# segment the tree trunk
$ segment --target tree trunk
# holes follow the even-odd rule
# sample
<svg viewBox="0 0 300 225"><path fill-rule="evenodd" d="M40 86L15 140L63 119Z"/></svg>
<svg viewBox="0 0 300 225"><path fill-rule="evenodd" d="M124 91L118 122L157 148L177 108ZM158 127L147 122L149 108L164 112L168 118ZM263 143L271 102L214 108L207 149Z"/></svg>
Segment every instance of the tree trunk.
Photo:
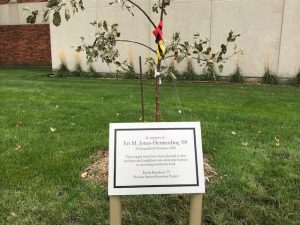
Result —
<svg viewBox="0 0 300 225"><path fill-rule="evenodd" d="M160 75L155 77L155 93L156 105L155 122L159 122L161 121L160 104ZM157 66L157 71L160 72L161 66L161 60L159 60Z"/></svg>
<svg viewBox="0 0 300 225"><path fill-rule="evenodd" d="M156 105L155 122L160 122L161 120L160 103L160 81L161 75L156 75L155 78L155 93ZM162 0L161 10L160 15L160 21L164 22L163 21L164 12L165 4L164 0ZM160 74L161 70L161 59L159 59L157 65L157 70ZM159 45L158 42L157 45ZM158 47L159 49L159 46Z"/></svg>

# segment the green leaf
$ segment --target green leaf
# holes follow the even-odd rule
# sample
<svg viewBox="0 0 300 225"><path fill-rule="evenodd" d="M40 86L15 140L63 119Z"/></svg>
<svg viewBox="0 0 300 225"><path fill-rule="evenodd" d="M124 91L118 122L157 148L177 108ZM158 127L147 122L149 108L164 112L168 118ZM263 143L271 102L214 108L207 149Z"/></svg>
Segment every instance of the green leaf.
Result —
<svg viewBox="0 0 300 225"><path fill-rule="evenodd" d="M97 24L97 21L94 21L90 23L93 27L94 26Z"/></svg>
<svg viewBox="0 0 300 225"><path fill-rule="evenodd" d="M59 0L49 0L47 3L47 7L49 8L53 8L58 5L59 5Z"/></svg>
<svg viewBox="0 0 300 225"><path fill-rule="evenodd" d="M26 18L26 22L30 24L34 24L36 21L36 16L32 15L31 15Z"/></svg>
<svg viewBox="0 0 300 225"><path fill-rule="evenodd" d="M70 14L69 9L65 9L65 18L67 22L70 18Z"/></svg>
<svg viewBox="0 0 300 225"><path fill-rule="evenodd" d="M208 47L206 51L204 53L205 55L209 55L212 49L210 48L212 47Z"/></svg>
<svg viewBox="0 0 300 225"><path fill-rule="evenodd" d="M231 42L233 35L233 31L231 30L228 35L227 41L230 42Z"/></svg>
<svg viewBox="0 0 300 225"><path fill-rule="evenodd" d="M32 24L36 23L37 16L38 14L38 10L34 10L36 11L32 11L31 14L32 15L30 15L26 18L26 22Z"/></svg>
<svg viewBox="0 0 300 225"><path fill-rule="evenodd" d="M48 22L50 10L48 9L44 12L43 17L43 22Z"/></svg>
<svg viewBox="0 0 300 225"><path fill-rule="evenodd" d="M180 37L180 33L179 32L175 32L174 36L173 34L173 38L176 42Z"/></svg>
<svg viewBox="0 0 300 225"><path fill-rule="evenodd" d="M82 11L86 9L85 8L83 4L83 0L79 0L79 3L78 1L79 6Z"/></svg>
<svg viewBox="0 0 300 225"><path fill-rule="evenodd" d="M115 61L115 65L120 66L122 65L121 62L117 61Z"/></svg>
<svg viewBox="0 0 300 225"><path fill-rule="evenodd" d="M223 56L221 52L218 56L217 61L217 63L221 62L223 60Z"/></svg>
<svg viewBox="0 0 300 225"><path fill-rule="evenodd" d="M117 25L119 24L115 23L111 25L112 29L115 29L119 26Z"/></svg>
<svg viewBox="0 0 300 225"><path fill-rule="evenodd" d="M59 26L61 23L61 16L59 11L56 11L53 15L53 23L55 26Z"/></svg>
<svg viewBox="0 0 300 225"><path fill-rule="evenodd" d="M177 64L178 63L181 63L183 61L184 57L179 55L176 59Z"/></svg>
<svg viewBox="0 0 300 225"><path fill-rule="evenodd" d="M158 13L159 12L158 9L158 5L156 3L152 6L152 10L154 13Z"/></svg>
<svg viewBox="0 0 300 225"><path fill-rule="evenodd" d="M223 69L224 69L224 65L222 64L221 63L218 67L220 73L222 73Z"/></svg>
<svg viewBox="0 0 300 225"><path fill-rule="evenodd" d="M223 44L221 46L221 52L224 54L226 54L227 50L227 46Z"/></svg>
<svg viewBox="0 0 300 225"><path fill-rule="evenodd" d="M80 46L79 45L76 49L77 53L78 52L82 51L82 47Z"/></svg>
<svg viewBox="0 0 300 225"><path fill-rule="evenodd" d="M38 14L38 10L34 10L33 12L32 10L32 14L35 16L39 15Z"/></svg>
<svg viewBox="0 0 300 225"><path fill-rule="evenodd" d="M108 31L108 26L106 21L104 19L103 24L103 28L106 30L104 31Z"/></svg>

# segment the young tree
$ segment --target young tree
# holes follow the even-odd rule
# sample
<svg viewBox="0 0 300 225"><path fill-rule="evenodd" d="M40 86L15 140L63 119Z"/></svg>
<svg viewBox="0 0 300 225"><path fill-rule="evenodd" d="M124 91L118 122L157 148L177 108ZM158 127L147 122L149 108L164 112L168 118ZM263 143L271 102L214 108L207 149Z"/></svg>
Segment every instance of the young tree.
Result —
<svg viewBox="0 0 300 225"><path fill-rule="evenodd" d="M129 40L121 38L121 34L118 30L118 24L109 24L105 21L95 21L91 23L97 30L94 36L94 41L91 43L86 43L85 38L81 36L82 44L77 47L77 51L82 51L86 53L87 61L90 62L100 59L109 65L114 63L120 70L132 71L131 66L127 61L120 61L119 54L117 47L117 42L126 42L142 46L148 49L153 53L153 57L146 58L146 61L150 66L155 67L155 90L156 106L155 121L159 122L161 117L160 110L160 89L161 75L169 68L166 66L162 66L162 61L166 59L170 58L180 63L186 58L194 60L200 65L212 70L218 69L222 73L224 63L237 53L242 51L237 49L235 45L233 53L228 56L228 45L236 41L240 34L236 34L232 31L229 32L226 43L220 45L219 50L212 50L208 39L201 39L199 33L194 34L194 43L181 40L179 31L174 33L170 42L165 44L163 32L164 22L164 16L167 15L167 8L172 4L170 0L157 0L152 7L152 11L159 14L160 21L155 23L151 18L135 0L114 0L108 4L120 4L122 8L127 10L133 16L135 8L142 13L153 27L153 33L155 42L157 47L154 49L143 43L133 40ZM67 22L71 16L70 9L74 14L84 9L84 5L83 0L48 0L47 5L47 9L42 13L45 22L49 20L49 15L52 14L52 21L55 26L60 26L63 15ZM27 23L35 23L37 16L40 12L33 10L27 18Z"/></svg>

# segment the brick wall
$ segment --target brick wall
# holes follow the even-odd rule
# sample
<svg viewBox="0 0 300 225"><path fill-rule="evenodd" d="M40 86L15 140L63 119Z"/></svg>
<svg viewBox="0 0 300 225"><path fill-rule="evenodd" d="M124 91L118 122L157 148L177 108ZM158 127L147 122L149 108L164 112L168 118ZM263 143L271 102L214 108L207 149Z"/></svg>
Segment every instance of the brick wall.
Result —
<svg viewBox="0 0 300 225"><path fill-rule="evenodd" d="M50 34L49 24L43 24L41 25L14 25L0 26L0 64L3 65L51 65L51 57Z"/></svg>

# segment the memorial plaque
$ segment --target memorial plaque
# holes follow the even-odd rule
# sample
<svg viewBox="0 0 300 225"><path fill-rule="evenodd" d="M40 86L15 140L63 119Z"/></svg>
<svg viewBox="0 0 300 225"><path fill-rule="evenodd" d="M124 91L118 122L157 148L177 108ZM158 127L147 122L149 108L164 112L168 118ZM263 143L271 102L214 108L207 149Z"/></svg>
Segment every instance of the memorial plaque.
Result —
<svg viewBox="0 0 300 225"><path fill-rule="evenodd" d="M128 195L151 194L199 193L205 193L204 174L200 122L177 122L175 123L120 123L110 124L109 143L109 195Z"/></svg>

